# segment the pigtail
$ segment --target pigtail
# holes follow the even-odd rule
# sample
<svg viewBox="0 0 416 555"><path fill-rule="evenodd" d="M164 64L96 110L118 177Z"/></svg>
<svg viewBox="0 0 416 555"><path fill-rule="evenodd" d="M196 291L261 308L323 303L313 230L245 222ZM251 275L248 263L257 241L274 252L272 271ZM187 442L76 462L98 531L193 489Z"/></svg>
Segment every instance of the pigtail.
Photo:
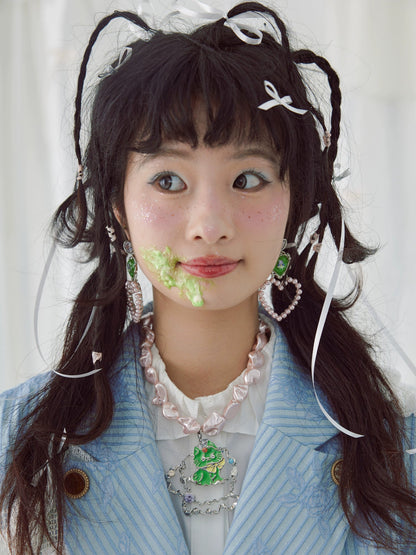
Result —
<svg viewBox="0 0 416 555"><path fill-rule="evenodd" d="M324 132L330 133L330 137L329 144L324 145L327 152L329 164L328 168L330 176L332 177L334 163L337 155L338 147L338 141L340 133L341 107L341 93L339 79L337 74L326 59L308 50L300 50L293 53L293 60L295 63L308 64L315 64L326 74L330 88L331 117L330 130L327 130L323 124Z"/></svg>
<svg viewBox="0 0 416 555"><path fill-rule="evenodd" d="M315 376L323 395L329 402L340 424L348 429L358 431L366 436L358 440L341 433L343 457L342 475L339 490L343 510L354 533L383 547L392 548L392 533L397 538L394 546L414 544L411 530L416 524L414 517L416 498L410 489L403 454L405 441L403 416L393 391L374 361L371 344L349 323L345 313L356 301L361 291L361 282L357 280L353 289L345 298L332 300L320 343ZM332 179L340 132L341 96L338 76L326 60L306 50L293 53L293 62L315 64L326 73L331 91L331 142L326 144L322 154L322 170L317 181L315 202L318 206L319 224L315 234L302 252L293 256L290 273L301 281L304 294L297 308L281 325L292 351L306 369L310 367L314 338L326 293L314 279L319 245L328 226L335 244L339 248L342 224L342 207L334 188ZM351 263L362 261L374 252L357 241L345 226L344 262ZM272 290L272 303L279 314L290 301L290 291ZM319 119L325 132L327 131L321 119Z"/></svg>
<svg viewBox="0 0 416 555"><path fill-rule="evenodd" d="M110 424L113 416L114 404L108 373L118 354L126 317L126 305L124 263L121 247L122 230L112 213L111 199L104 187L96 186L99 181L83 163L80 141L82 98L88 62L93 48L102 30L113 20L122 17L149 32L150 28L138 15L128 12L117 12L101 20L92 34L82 60L78 81L75 103L74 131L75 151L79 166L74 191L57 209L52 224L54 239L68 249L84 243L89 261L97 261L97 265L76 298L67 326L62 356L49 383L31 401L36 407L21 421L12 453L13 464L8 468L1 491L0 504L6 508L9 543L18 554L39 552L44 542L48 542L61 554L64 548L63 527L66 503L63 482L63 456L68 446L87 443L101 435ZM57 521L56 536L51 535L48 519L52 497ZM64 377L88 372L92 369L98 372L81 379ZM89 429L82 428L88 415ZM52 490L46 486L52 483Z"/></svg>
<svg viewBox="0 0 416 555"><path fill-rule="evenodd" d="M326 128L322 115L314 107L312 112L322 126L324 139L324 148L322 154L322 161L323 173L322 178L318 183L318 187L316 192L315 203L320 205L319 213L320 223L316 231L318 235L318 241L321 242L328 225L336 246L339 248L342 223L342 208L334 186L334 166L338 150L338 142L340 134L341 108L341 93L338 75L326 59L308 50L300 50L293 53L292 57L295 64L313 64L320 68L326 75L330 89L330 102L331 106L330 129ZM376 249L367 247L360 243L351 233L346 224L345 229L345 244L343 261L348 264L362 261L369 256L375 253ZM309 248L305 254L309 254ZM312 258L316 261L316 255Z"/></svg>

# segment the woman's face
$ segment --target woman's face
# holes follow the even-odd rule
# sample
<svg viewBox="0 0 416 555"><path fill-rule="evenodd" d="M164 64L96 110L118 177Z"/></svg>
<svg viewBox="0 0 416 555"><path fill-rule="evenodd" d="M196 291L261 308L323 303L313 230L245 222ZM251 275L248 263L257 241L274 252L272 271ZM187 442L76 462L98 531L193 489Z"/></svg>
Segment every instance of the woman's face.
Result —
<svg viewBox="0 0 416 555"><path fill-rule="evenodd" d="M279 178L279 160L277 154L267 145L258 143L234 144L216 147L199 146L195 149L183 142L165 142L156 154L129 153L124 190L126 229L139 265L151 282L159 307L165 302L173 302L200 310L224 309L246 302L253 302L253 298L272 270L280 252L288 216L290 197L289 184Z"/></svg>

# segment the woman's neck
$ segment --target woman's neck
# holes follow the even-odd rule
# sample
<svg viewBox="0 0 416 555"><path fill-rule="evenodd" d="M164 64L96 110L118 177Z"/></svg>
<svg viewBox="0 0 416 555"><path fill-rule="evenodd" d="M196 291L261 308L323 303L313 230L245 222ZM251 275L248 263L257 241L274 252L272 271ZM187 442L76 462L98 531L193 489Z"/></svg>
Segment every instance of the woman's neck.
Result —
<svg viewBox="0 0 416 555"><path fill-rule="evenodd" d="M215 394L225 389L247 366L248 354L252 348L258 328L257 295L238 306L222 310L198 310L192 307L186 307L161 299L156 293L154 301L154 320L155 342L166 366L166 370L171 380L186 396L193 398Z"/></svg>

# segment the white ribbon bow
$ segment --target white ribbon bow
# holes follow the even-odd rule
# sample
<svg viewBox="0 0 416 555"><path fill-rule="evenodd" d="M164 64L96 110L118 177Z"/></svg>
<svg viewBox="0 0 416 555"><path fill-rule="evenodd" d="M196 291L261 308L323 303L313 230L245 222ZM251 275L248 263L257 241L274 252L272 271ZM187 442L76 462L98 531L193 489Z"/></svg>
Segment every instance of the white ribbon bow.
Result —
<svg viewBox="0 0 416 555"><path fill-rule="evenodd" d="M229 18L225 16L226 21L224 22L224 26L229 27L235 34L239 39L248 44L253 45L257 45L261 43L263 38L263 34L261 30L253 25L245 22L236 20L236 16ZM256 18L256 14L245 14L245 18L249 18L254 20ZM248 36L244 31L248 31L256 36L256 38Z"/></svg>
<svg viewBox="0 0 416 555"><path fill-rule="evenodd" d="M117 62L115 66L109 65L103 72L98 75L99 79L105 78L111 75L116 71L123 65L128 61L132 54L132 48L125 46L121 51Z"/></svg>
<svg viewBox="0 0 416 555"><path fill-rule="evenodd" d="M265 89L268 94L272 99L258 106L261 109L266 111L275 106L282 105L287 109L293 112L301 115L305 114L308 110L301 109L291 106L292 102L292 98L288 95L281 98L278 93L274 85L269 81L265 80L264 83Z"/></svg>
<svg viewBox="0 0 416 555"><path fill-rule="evenodd" d="M218 10L198 0L192 0L198 9L194 9L183 6L178 6L178 12L193 18L205 19L210 21L214 21L225 18L224 26L229 27L239 39L248 44L253 45L258 45L262 42L263 36L262 30L266 30L273 34L275 30L265 17L257 13L249 12L230 17L225 13ZM248 31L256 37L248 36L244 31Z"/></svg>

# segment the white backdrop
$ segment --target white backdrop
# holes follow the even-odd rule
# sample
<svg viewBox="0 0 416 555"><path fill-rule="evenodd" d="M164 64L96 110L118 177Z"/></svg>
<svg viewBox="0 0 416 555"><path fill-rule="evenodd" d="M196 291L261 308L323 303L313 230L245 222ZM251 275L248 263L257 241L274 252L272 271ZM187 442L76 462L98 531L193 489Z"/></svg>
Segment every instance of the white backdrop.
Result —
<svg viewBox="0 0 416 555"><path fill-rule="evenodd" d="M344 124L340 170L350 167L352 176L340 183L341 194L349 208L349 218L364 240L381 247L376 259L365 264L365 292L381 318L376 323L362 304L356 315L363 329L372 333L384 325L412 360L416 362L416 300L412 289L416 272L415 249L416 235L414 217L416 199L414 170L416 115L416 2L411 0L272 0L268 4L279 11L301 43L321 53L328 58L341 77ZM35 347L33 320L36 292L48 252L47 227L53 211L72 189L76 170L71 133L73 104L78 66L89 35L100 18L115 9L136 9L139 2L132 0L0 0L0 83L0 165L1 187L0 220L0 390L7 388L46 368ZM55 257L42 301L39 320L41 346L50 365L56 355L70 298L79 284L79 270L68 259L68 253L61 253ZM414 388L415 379L384 334L380 333L379 341L383 354L379 355L387 371L398 370ZM115 23L105 44L116 48L119 25ZM223 10L233 4L216 0L208 3ZM154 2L160 15L165 14L166 1Z"/></svg>

